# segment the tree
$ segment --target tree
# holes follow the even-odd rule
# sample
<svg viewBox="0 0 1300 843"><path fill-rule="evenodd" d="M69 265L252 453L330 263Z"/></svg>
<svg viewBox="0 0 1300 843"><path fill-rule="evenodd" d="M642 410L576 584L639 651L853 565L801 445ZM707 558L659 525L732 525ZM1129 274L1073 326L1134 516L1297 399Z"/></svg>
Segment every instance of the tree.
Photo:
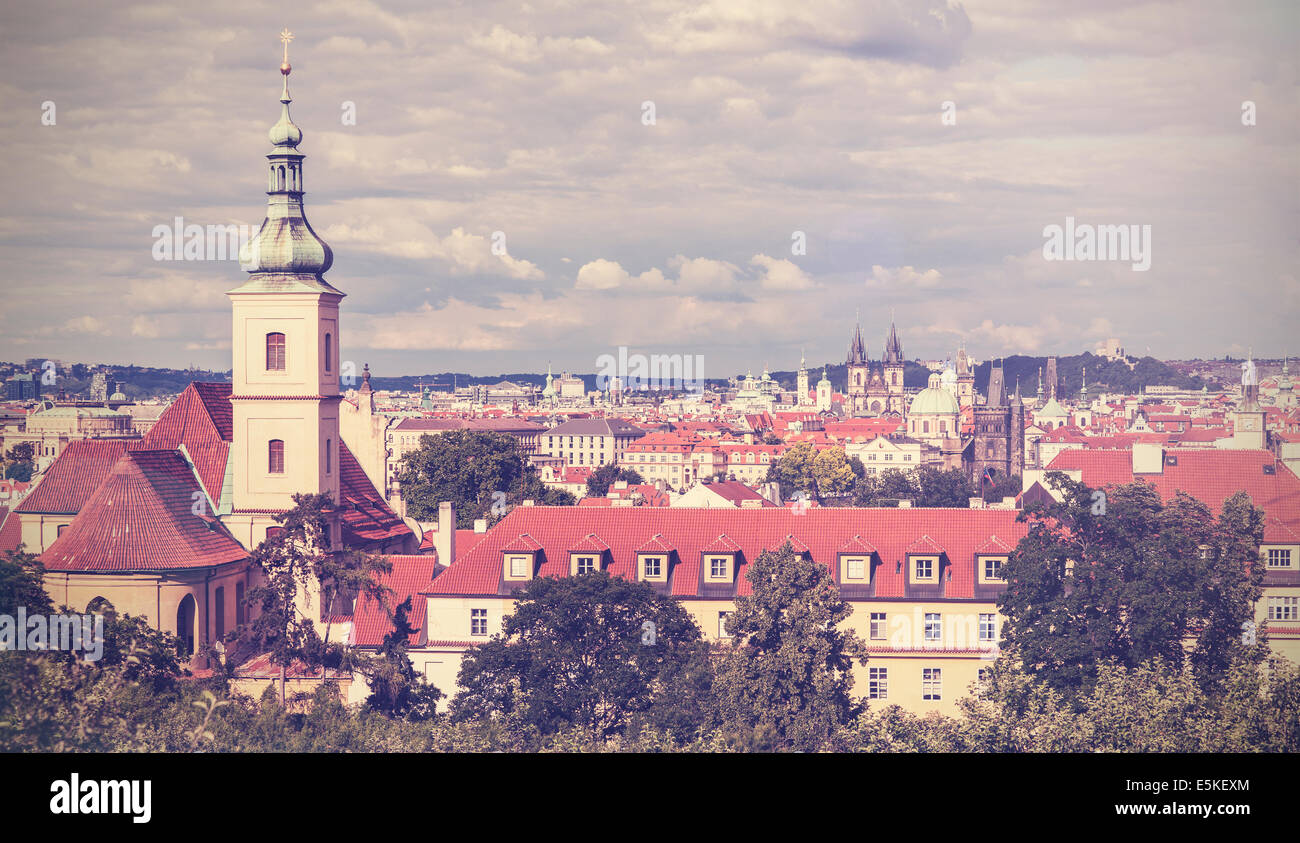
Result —
<svg viewBox="0 0 1300 843"><path fill-rule="evenodd" d="M1021 492L1023 484L1021 475L1017 474L999 476L992 482L988 482L981 479L980 484L983 499L987 502L999 502L1008 497L1015 497Z"/></svg>
<svg viewBox="0 0 1300 843"><path fill-rule="evenodd" d="M517 440L508 434L481 431L455 430L436 435L422 435L419 447L404 456L399 476L401 492L409 516L423 520L436 518L440 502L453 502L459 528L470 529L477 519L500 520L511 506L530 498L549 505L572 505L577 501L568 491L548 489L519 451Z"/></svg>
<svg viewBox="0 0 1300 843"><path fill-rule="evenodd" d="M396 609L391 616L393 628L384 638L376 656L363 667L371 693L366 702L368 707L391 716L417 720L425 720L435 715L437 702L444 696L440 690L427 683L424 676L416 672L408 654L409 637L417 630L409 624L408 616L411 609L412 599L409 595Z"/></svg>
<svg viewBox="0 0 1300 843"><path fill-rule="evenodd" d="M859 478L853 490L853 500L855 506L896 506L899 500L908 500L917 507L946 507L965 508L969 506L969 499L975 492L964 471L958 468L940 469L931 465L922 465L908 471L888 469L877 475L865 474Z"/></svg>
<svg viewBox="0 0 1300 843"><path fill-rule="evenodd" d="M341 660L343 647L321 640L309 611L325 615L337 597L351 598L362 593L381 602L389 592L379 582L380 575L391 571L391 563L383 558L355 551L331 549L330 525L334 504L329 494L294 494L294 509L274 517L282 529L260 544L251 556L263 573L263 582L249 589L246 598L252 620L235 632L237 655L269 651L272 663L281 667L281 703L284 699L288 667L297 662L312 668ZM314 591L320 604L311 606Z"/></svg>
<svg viewBox="0 0 1300 843"><path fill-rule="evenodd" d="M620 467L615 464L611 463L599 467L589 475L587 483L587 495L593 497L602 497L606 496L611 486L617 482L626 482L630 484L640 484L644 482L642 476L634 470Z"/></svg>
<svg viewBox="0 0 1300 843"><path fill-rule="evenodd" d="M753 594L736 598L736 611L726 619L726 629L735 641L724 657L714 687L723 728L739 742L756 748L814 751L823 747L834 732L856 716L860 707L851 697L853 661L866 662L865 646L855 633L836 627L853 612L840 593L827 566L797 554L788 541L779 551L764 551L747 571Z"/></svg>
<svg viewBox="0 0 1300 843"><path fill-rule="evenodd" d="M9 449L5 457L4 478L23 482L29 482L35 468L35 445L31 442L21 442Z"/></svg>
<svg viewBox="0 0 1300 843"><path fill-rule="evenodd" d="M44 567L37 556L21 551L21 544L19 549L0 554L0 614L15 617L19 607L25 607L28 615L48 615L53 613L53 604L43 586Z"/></svg>
<svg viewBox="0 0 1300 843"><path fill-rule="evenodd" d="M501 720L517 730L545 737L576 726L593 740L603 740L623 731L633 718L664 724L683 732L694 729L682 720L680 704L683 699L707 700L707 691L700 692L700 669L708 663L699 628L679 601L657 592L650 585L599 572L561 578L535 577L518 595L514 613L504 619L503 632L466 654L457 681L462 689L453 700L452 711L455 720ZM706 712L700 707L693 714L698 723Z"/></svg>
<svg viewBox="0 0 1300 843"><path fill-rule="evenodd" d="M1256 550L1262 538L1262 515L1242 492L1226 501L1218 520L1203 503L1181 493L1165 505L1154 488L1142 482L1095 491L1054 471L1047 481L1064 496L1060 504L1033 507L1021 516L1031 525L1003 570L1008 584L997 605L1006 619L1002 630L1004 648L1020 658L1026 670L1066 695L1089 691L1096 681L1100 664L1109 660L1128 668L1159 658L1179 670L1189 663L1201 683L1217 684L1235 659L1263 659L1264 647L1242 639L1243 625L1251 621L1262 578ZM1190 657L1184 651L1185 642L1193 645Z"/></svg>
<svg viewBox="0 0 1300 843"><path fill-rule="evenodd" d="M801 442L787 449L783 455L770 465L766 479L770 482L779 482L782 499L792 498L796 492L802 491L815 500L844 496L852 491L858 479L865 472L859 460L847 458L843 448L834 447L817 450L812 443Z"/></svg>

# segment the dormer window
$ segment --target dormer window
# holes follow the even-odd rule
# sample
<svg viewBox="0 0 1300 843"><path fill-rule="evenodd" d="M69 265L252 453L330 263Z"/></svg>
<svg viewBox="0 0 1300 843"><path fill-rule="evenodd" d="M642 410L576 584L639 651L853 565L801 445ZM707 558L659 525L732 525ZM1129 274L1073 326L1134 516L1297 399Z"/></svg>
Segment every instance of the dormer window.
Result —
<svg viewBox="0 0 1300 843"><path fill-rule="evenodd" d="M1005 582L1001 569L1006 562L1006 557L996 556L981 556L979 560L978 570L981 584L1000 584Z"/></svg>
<svg viewBox="0 0 1300 843"><path fill-rule="evenodd" d="M847 582L854 582L865 583L869 572L869 563L867 557L855 556L841 556L842 570L842 579Z"/></svg>
<svg viewBox="0 0 1300 843"><path fill-rule="evenodd" d="M521 534L502 548L503 562L503 579L509 582L518 582L532 579L537 569L537 555L541 548L539 544L528 534Z"/></svg>
<svg viewBox="0 0 1300 843"><path fill-rule="evenodd" d="M577 575L593 573L599 568L599 557L595 555L581 555L575 554L573 557L573 573Z"/></svg>
<svg viewBox="0 0 1300 843"><path fill-rule="evenodd" d="M913 579L916 581L937 581L936 571L938 564L937 558L931 557L918 556L913 558Z"/></svg>
<svg viewBox="0 0 1300 843"><path fill-rule="evenodd" d="M705 566L706 582L717 583L730 583L733 579L734 555L730 554L719 554L705 556Z"/></svg>

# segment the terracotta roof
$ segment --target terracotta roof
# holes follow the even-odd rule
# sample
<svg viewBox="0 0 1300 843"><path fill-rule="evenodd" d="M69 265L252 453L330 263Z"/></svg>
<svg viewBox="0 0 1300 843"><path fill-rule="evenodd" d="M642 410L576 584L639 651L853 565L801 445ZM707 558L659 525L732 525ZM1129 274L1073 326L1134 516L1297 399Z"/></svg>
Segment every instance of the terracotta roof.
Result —
<svg viewBox="0 0 1300 843"><path fill-rule="evenodd" d="M143 443L118 440L102 440L89 439L70 442L46 471L42 479L14 510L21 513L43 513L74 514L80 511L93 492L103 481L123 454L133 447L142 447Z"/></svg>
<svg viewBox="0 0 1300 843"><path fill-rule="evenodd" d="M1239 491L1245 491L1255 505L1264 509L1267 516L1293 529L1300 529L1300 479L1270 452L1261 450L1179 450L1175 453L1177 465L1164 464L1160 473L1140 475L1140 479L1153 485L1164 500L1171 500L1180 489L1217 511L1226 499ZM1048 466L1049 470L1081 470L1081 482L1093 488L1127 484L1134 481L1131 452L1127 450L1066 450L1056 456ZM1265 473L1266 466L1272 473Z"/></svg>
<svg viewBox="0 0 1300 843"><path fill-rule="evenodd" d="M380 542L411 534L411 530L391 508L378 492L346 444L339 442L340 502L344 504L340 515L346 543L352 545Z"/></svg>
<svg viewBox="0 0 1300 843"><path fill-rule="evenodd" d="M608 544L607 544L593 533L585 536L572 545L569 550L573 552L595 552L602 553L610 549Z"/></svg>
<svg viewBox="0 0 1300 843"><path fill-rule="evenodd" d="M842 544L838 550L839 553L859 553L872 554L877 552L875 546L865 540L859 535L855 535Z"/></svg>
<svg viewBox="0 0 1300 843"><path fill-rule="evenodd" d="M873 597L904 597L909 594L905 574L894 566L921 540L947 551L953 577L941 584L943 598L984 598L976 592L975 551L994 535L1013 543L1023 537L1028 526L1016 522L1018 511L920 508L812 508L799 515L784 508L723 509L516 507L471 551L460 558L433 582L430 595L495 595L506 593L501 581L501 556L527 536L528 550L541 549L538 576L569 576L569 547L595 531L610 547L610 573L636 578L636 553L654 538L676 549L677 562L670 571L670 592L676 596L726 597L751 593L744 571L766 549L778 549L790 535L808 547L812 559L829 567L838 578L837 551L856 539L877 549L882 563L872 575ZM735 586L720 587L702 582L701 558L707 552L739 553Z"/></svg>
<svg viewBox="0 0 1300 843"><path fill-rule="evenodd" d="M140 448L152 450L176 449L184 445L209 496L215 502L219 501L227 466L233 429L233 414L230 399L232 384L194 382L165 410L142 440Z"/></svg>
<svg viewBox="0 0 1300 843"><path fill-rule="evenodd" d="M8 508L0 508L0 553L16 550L21 542L21 526L19 517L15 514L11 513Z"/></svg>
<svg viewBox="0 0 1300 843"><path fill-rule="evenodd" d="M408 638L408 645L417 646L427 638L426 610L427 601L417 596L431 585L437 575L445 567L438 564L433 555L390 555L385 557L392 565L392 571L380 576L380 584L392 590L386 603L387 610L376 601L364 596L358 599L352 622L350 643L355 646L379 648L385 636L394 630L389 615L408 597L413 597L408 622L415 630Z"/></svg>
<svg viewBox="0 0 1300 843"><path fill-rule="evenodd" d="M636 548L635 553L668 553L676 549L670 542L666 541L661 534L656 534Z"/></svg>
<svg viewBox="0 0 1300 843"><path fill-rule="evenodd" d="M705 486L715 494L738 505L741 500L754 500L763 501L762 506L776 506L766 499L756 491L740 481L716 481Z"/></svg>
<svg viewBox="0 0 1300 843"><path fill-rule="evenodd" d="M1003 541L995 535L992 535L975 549L975 554L1003 554L1010 553L1015 547Z"/></svg>
<svg viewBox="0 0 1300 843"><path fill-rule="evenodd" d="M70 525L40 557L48 571L151 571L209 567L248 558L248 553L215 517L193 514L194 494L202 494L193 470L180 452L173 450L135 450L122 455Z"/></svg>
<svg viewBox="0 0 1300 843"><path fill-rule="evenodd" d="M908 546L905 551L906 554L942 554L946 552L943 546L926 534L917 539Z"/></svg>
<svg viewBox="0 0 1300 843"><path fill-rule="evenodd" d="M532 553L541 549L541 545L529 535L527 533L523 533L500 547L500 552L505 553Z"/></svg>

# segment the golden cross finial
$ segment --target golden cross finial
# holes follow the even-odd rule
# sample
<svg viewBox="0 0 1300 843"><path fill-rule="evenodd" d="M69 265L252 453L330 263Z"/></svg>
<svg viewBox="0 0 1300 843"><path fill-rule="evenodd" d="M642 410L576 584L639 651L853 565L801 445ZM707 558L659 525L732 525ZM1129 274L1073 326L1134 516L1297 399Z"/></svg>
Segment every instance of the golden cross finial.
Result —
<svg viewBox="0 0 1300 843"><path fill-rule="evenodd" d="M280 39L282 42L284 51L283 56L283 60L286 65L288 63L287 52L289 42L293 40L293 35L286 27L280 34Z"/></svg>

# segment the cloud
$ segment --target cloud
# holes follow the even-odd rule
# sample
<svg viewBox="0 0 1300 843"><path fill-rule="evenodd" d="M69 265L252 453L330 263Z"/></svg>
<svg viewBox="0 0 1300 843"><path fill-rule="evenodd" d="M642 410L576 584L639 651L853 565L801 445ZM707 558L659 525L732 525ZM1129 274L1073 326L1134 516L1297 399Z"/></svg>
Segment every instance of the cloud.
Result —
<svg viewBox="0 0 1300 843"><path fill-rule="evenodd" d="M913 287L919 289L925 289L937 287L942 280L942 274L936 269L930 269L923 272L918 272L911 266L898 267L891 270L879 265L872 265L872 275L867 282L867 287Z"/></svg>
<svg viewBox="0 0 1300 843"><path fill-rule="evenodd" d="M803 270L790 260L773 258L763 254L759 254L750 259L750 264L761 267L762 271L760 286L769 290L805 290L814 287L813 279Z"/></svg>

